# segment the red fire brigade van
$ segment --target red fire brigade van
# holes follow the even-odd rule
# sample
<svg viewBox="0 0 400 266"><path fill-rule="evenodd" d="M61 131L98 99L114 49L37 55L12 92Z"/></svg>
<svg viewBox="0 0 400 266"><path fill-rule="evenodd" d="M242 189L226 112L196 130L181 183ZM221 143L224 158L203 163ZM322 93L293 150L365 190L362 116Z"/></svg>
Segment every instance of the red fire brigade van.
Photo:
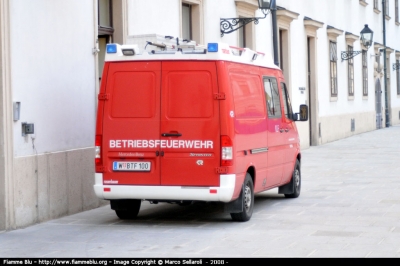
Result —
<svg viewBox="0 0 400 266"><path fill-rule="evenodd" d="M295 121L306 121L308 117L308 107L301 104L299 113L293 113L283 74L265 54L220 43L211 43L206 46L190 45L169 47L165 45L148 42L145 48L139 49L139 45L128 45L108 44L98 103L95 145L95 193L100 199L110 200L110 205L120 219L131 219L137 216L143 199L152 203L170 202L183 204L195 201L224 202L226 211L230 213L233 220L246 221L251 218L254 204L254 194L274 188L279 187L279 193L291 198L299 197L301 185L300 165L301 159L299 137ZM156 49L148 51L151 46Z"/></svg>

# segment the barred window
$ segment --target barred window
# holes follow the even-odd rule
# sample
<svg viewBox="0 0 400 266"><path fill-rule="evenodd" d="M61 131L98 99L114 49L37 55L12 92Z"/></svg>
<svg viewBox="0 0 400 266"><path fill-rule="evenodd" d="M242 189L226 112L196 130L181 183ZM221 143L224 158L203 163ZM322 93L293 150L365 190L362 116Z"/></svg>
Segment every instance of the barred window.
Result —
<svg viewBox="0 0 400 266"><path fill-rule="evenodd" d="M354 59L352 58L348 60L348 95L350 96L354 96ZM349 45L348 48L348 53L351 54L352 54L353 50L353 47Z"/></svg>
<svg viewBox="0 0 400 266"><path fill-rule="evenodd" d="M99 31L99 35L110 35L114 32L112 22L112 4L110 0L98 0L98 19Z"/></svg>
<svg viewBox="0 0 400 266"><path fill-rule="evenodd" d="M255 33L254 25L253 23L249 23L238 29L238 46L244 48L249 48L254 50L255 49L254 45L255 45L254 41ZM241 18L245 18L254 17L256 9L248 8L242 5L238 5L237 8L237 17ZM243 1L238 1L241 2Z"/></svg>
<svg viewBox="0 0 400 266"><path fill-rule="evenodd" d="M399 59L396 60L397 68L396 72L397 86L397 95L400 95L400 71L399 67L400 61Z"/></svg>
<svg viewBox="0 0 400 266"><path fill-rule="evenodd" d="M106 47L107 43L113 42L113 38L114 30L113 26L112 5L112 0L98 0L98 42L100 51L98 55L98 60L99 78L101 81L101 75L103 71L104 65Z"/></svg>
<svg viewBox="0 0 400 266"><path fill-rule="evenodd" d="M367 50L362 50L362 72L363 84L363 96L368 96L368 69L367 54Z"/></svg>
<svg viewBox="0 0 400 266"><path fill-rule="evenodd" d="M181 37L185 40L190 40L194 41L198 43L202 43L203 35L203 0L180 0L181 6L181 31L182 35Z"/></svg>
<svg viewBox="0 0 400 266"><path fill-rule="evenodd" d="M337 44L336 42L330 41L330 74L331 86L330 84L331 91L331 95L332 97L336 97L338 93L337 88Z"/></svg>
<svg viewBox="0 0 400 266"><path fill-rule="evenodd" d="M192 6L188 4L184 3L182 3L182 37L183 39L192 40Z"/></svg>
<svg viewBox="0 0 400 266"><path fill-rule="evenodd" d="M388 16L389 16L389 0L385 0L385 15Z"/></svg>

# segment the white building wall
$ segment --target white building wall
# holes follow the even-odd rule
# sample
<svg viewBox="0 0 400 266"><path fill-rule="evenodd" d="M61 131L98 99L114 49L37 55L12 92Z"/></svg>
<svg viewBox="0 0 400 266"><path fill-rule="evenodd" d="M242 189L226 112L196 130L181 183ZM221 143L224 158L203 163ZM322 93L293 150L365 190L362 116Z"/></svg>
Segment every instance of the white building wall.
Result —
<svg viewBox="0 0 400 266"><path fill-rule="evenodd" d="M157 34L165 36L171 36L178 37L181 35L180 26L180 0L158 0L146 1L128 0L128 35Z"/></svg>
<svg viewBox="0 0 400 266"><path fill-rule="evenodd" d="M302 94L299 90L300 87L307 87L307 74L306 76L307 68L307 39L302 16L300 15L298 19L292 21L290 34L291 34L292 45L290 46L292 57L288 60L291 60L291 67L290 71L292 72L291 79L291 97L293 108L296 113L300 104L307 104L307 93Z"/></svg>
<svg viewBox="0 0 400 266"><path fill-rule="evenodd" d="M357 11L363 7L356 1L308 1L306 6L300 1L280 0L279 5L300 14L298 19L293 21L291 25L293 34L292 38L295 42L292 46L292 72L296 73L292 78L293 83L298 85L293 87L304 87L307 83L306 63L307 59L307 42L303 20L305 16L324 23L323 28L317 30L317 48L318 88L319 112L320 116L339 115L353 112L355 108L360 111L365 111L372 110L374 106L372 101L362 101L361 72L359 71L361 64L361 55L354 58L355 76L355 95L354 100L348 101L347 84L347 61L341 61L340 56L340 52L346 50L346 42L344 33L347 31L359 36L359 33L366 23L364 19L360 19ZM344 31L342 35L337 38L338 55L339 59L337 63L338 77L338 97L337 101L331 102L330 97L330 84L329 75L330 71L329 56L329 42L326 30L327 24ZM302 103L303 99L298 102L295 94L293 97L294 105ZM356 41L354 44L354 50L360 50L360 44ZM370 79L370 89L373 89L374 82ZM346 19L346 13L355 15ZM373 72L372 65L369 69L372 78ZM368 52L373 53L371 48ZM351 7L347 6L351 3Z"/></svg>
<svg viewBox="0 0 400 266"><path fill-rule="evenodd" d="M51 1L47 0L35 1L16 0L11 2L11 47L13 100L21 102L20 120L14 123L14 153L16 157L53 152L92 147L94 142L95 112L95 74L93 48L95 39L93 5L93 1ZM31 136L21 137L21 122L35 123L35 149L32 148Z"/></svg>
<svg viewBox="0 0 400 266"><path fill-rule="evenodd" d="M205 0L205 12L204 16L206 19L204 20L205 38L205 43L212 42L225 42L231 45L237 45L238 39L237 31L230 34L227 34L221 37L220 26L220 18L230 18L237 17L236 6L234 1L228 0L215 1L211 0Z"/></svg>
<svg viewBox="0 0 400 266"><path fill-rule="evenodd" d="M301 15L291 23L292 51L292 74L291 78L292 88L292 100L294 108L305 101L305 95L301 95L295 90L299 87L303 87L307 84L306 55L306 41L303 21L304 15L325 24L317 32L318 103L319 119L322 129L322 137L319 143L324 143L359 133L375 129L375 104L374 49L373 45L368 51L369 90L367 98L362 96L362 77L361 66L362 58L360 54L354 58L354 67L355 73L354 78L355 90L353 99L349 99L348 93L347 76L348 62L340 60L340 53L347 50L345 32L350 32L358 36L366 23L374 32L374 41L383 45L382 22L382 13L375 14L372 1L368 1L369 5L365 7L355 0L351 1L340 0L330 1L308 1L306 6L303 1L287 0L279 0L278 5ZM337 39L337 50L339 59L337 63L338 77L338 96L337 100L332 101L330 95L330 84L329 75L330 71L329 58L329 43L326 29L328 25L344 31ZM392 69L392 65L395 61L395 56L392 52L390 64L386 69L391 77L390 84L391 121L392 125L400 123L398 116L400 102L396 90L395 73ZM400 50L400 27L394 23L394 1L390 1L390 20L386 20L386 46L396 50ZM350 132L350 119L356 119L356 132ZM360 41L354 41L354 51L361 50ZM385 105L385 96L382 92L382 104ZM382 12L381 0L378 7ZM381 80L382 90L384 90L383 80ZM383 109L383 117L386 115ZM301 123L300 128L305 127Z"/></svg>
<svg viewBox="0 0 400 266"><path fill-rule="evenodd" d="M11 86L5 89L12 91L12 100L21 102L20 120L13 122L13 176L6 176L6 182L13 188L12 192L8 191L6 195L9 208L13 208L13 212L9 212L7 228L21 227L34 223L74 213L99 206L102 202L98 200L93 191L94 161L94 140L97 94L96 96L95 57L91 50L95 47L97 20L96 8L97 0L89 1L74 0L64 1L40 0L35 1L13 0L9 2L10 26L10 68ZM35 134L22 137L21 122L34 123Z"/></svg>

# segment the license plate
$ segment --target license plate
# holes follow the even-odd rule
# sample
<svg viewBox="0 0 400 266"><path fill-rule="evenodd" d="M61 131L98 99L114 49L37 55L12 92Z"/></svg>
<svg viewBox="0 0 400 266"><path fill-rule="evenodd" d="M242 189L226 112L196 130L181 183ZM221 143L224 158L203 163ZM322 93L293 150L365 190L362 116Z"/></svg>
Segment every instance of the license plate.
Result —
<svg viewBox="0 0 400 266"><path fill-rule="evenodd" d="M113 162L113 171L150 171L151 167L151 162Z"/></svg>

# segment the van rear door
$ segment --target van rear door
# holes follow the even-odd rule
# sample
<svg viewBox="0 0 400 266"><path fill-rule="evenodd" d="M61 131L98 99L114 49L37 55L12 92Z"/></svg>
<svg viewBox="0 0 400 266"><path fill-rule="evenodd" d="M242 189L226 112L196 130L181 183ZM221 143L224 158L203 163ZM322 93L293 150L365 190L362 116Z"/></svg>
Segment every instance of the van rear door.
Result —
<svg viewBox="0 0 400 266"><path fill-rule="evenodd" d="M219 186L219 174L215 171L220 164L220 134L219 111L219 100L214 98L218 92L218 88L215 62L187 61L173 62L162 62L161 125L161 185L201 186Z"/></svg>
<svg viewBox="0 0 400 266"><path fill-rule="evenodd" d="M161 62L118 62L110 64L107 76L106 93L100 97L105 98L103 121L103 157L105 169L103 174L104 184L125 185L133 184L138 185L160 185L160 164L159 149L153 142L160 139L160 98L161 76Z"/></svg>

